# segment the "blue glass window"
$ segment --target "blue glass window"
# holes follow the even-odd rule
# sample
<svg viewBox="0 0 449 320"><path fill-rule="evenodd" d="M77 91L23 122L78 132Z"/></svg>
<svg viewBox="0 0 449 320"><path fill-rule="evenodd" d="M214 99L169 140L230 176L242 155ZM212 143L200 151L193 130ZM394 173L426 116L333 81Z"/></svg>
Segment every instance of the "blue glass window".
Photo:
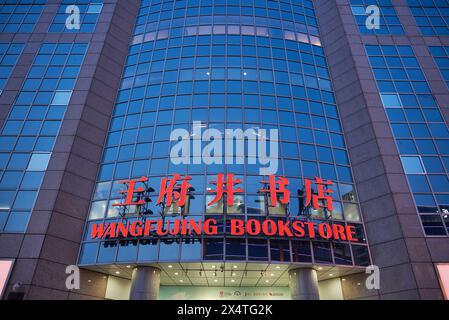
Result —
<svg viewBox="0 0 449 320"><path fill-rule="evenodd" d="M49 28L49 32L74 32L89 33L94 32L98 19L103 7L103 0L63 0L56 14L52 23ZM79 25L77 25L78 20L74 20L74 16L79 10ZM76 5L76 9L72 8Z"/></svg>
<svg viewBox="0 0 449 320"><path fill-rule="evenodd" d="M411 11L421 32L424 36L445 35L449 35L449 2L446 0L407 0Z"/></svg>
<svg viewBox="0 0 449 320"><path fill-rule="evenodd" d="M33 31L34 27L38 20L47 1L48 0L4 0L0 5L0 32L9 33L28 33Z"/></svg>
<svg viewBox="0 0 449 320"><path fill-rule="evenodd" d="M286 1L276 2L254 1L249 4L225 5L218 1L142 1L121 82L97 179L97 188L93 195L89 220L112 221L117 215L117 210L111 204L118 200L117 188L112 187L118 180L148 176L150 185L158 191L160 180L174 173L189 174L192 178L193 196L190 200L188 216L203 219L207 216L216 218L224 229L223 215L232 213L247 218L270 214L285 217L287 213L297 217L300 199L296 196L303 187L304 178L314 178L320 175L331 180L336 190L340 184L355 194L351 170L332 87L311 1ZM288 177L291 184L292 201L288 209L283 206L266 208L267 201L258 193L263 177L259 175L260 164L200 164L178 165L170 162L170 133L175 129L181 128L191 131L194 120L200 120L205 127L219 130L260 128L279 130L279 164L277 174ZM80 263L91 264L129 259L140 261L211 260L221 259L258 260L279 259L290 262L289 239L279 241L287 247L281 252L269 247L267 239L228 239L204 237L201 241L151 241L146 239L138 245L137 256L133 246L128 245L126 250L119 245L108 254L101 243L97 254L94 247L88 254L80 253ZM208 207L210 182L221 172L234 173L240 178L245 192L234 199L240 204L231 208L221 205ZM357 198L335 192L335 219L343 222L354 221L359 226L362 222ZM332 248L317 246L314 252L310 241L296 242L293 261L311 262L314 255L324 263L333 263ZM340 262L349 263L353 258L345 256L350 244L341 249ZM159 208L152 204L155 214L152 218L159 219ZM91 246L91 240L86 235L86 247ZM97 256L90 260L90 254Z"/></svg>
<svg viewBox="0 0 449 320"><path fill-rule="evenodd" d="M360 32L364 34L379 34L377 35L388 34L397 35L404 34L404 31L394 8L390 0L350 0L351 9L354 16ZM370 17L373 13L372 10L367 10L368 7L374 5L379 9L379 25L375 27L366 22L371 21ZM370 26L370 29L366 26Z"/></svg>
<svg viewBox="0 0 449 320"><path fill-rule="evenodd" d="M63 43L55 44L46 43L41 45L22 87L14 103L1 131L0 140L0 158L4 169L0 174L0 194L4 194L0 201L0 212L7 220L0 232L25 232L26 227L41 183L49 162L54 143L62 120L71 97L77 75L87 48L87 44L67 44ZM58 83L63 82L66 90L59 90ZM69 73L65 73L66 69L71 69ZM78 57L72 61L70 57ZM50 87L48 82L54 83Z"/></svg>
<svg viewBox="0 0 449 320"><path fill-rule="evenodd" d="M410 46L381 46L367 45L366 49L380 93L381 99L391 126L398 148L404 170L407 176L424 229L427 235L446 235L445 230L442 226L435 228L430 225L443 220L430 218L427 213L444 214L446 205L440 196L449 191L448 181L449 171L443 167L443 162L449 152L449 131L435 100L431 93L427 82ZM447 58L445 47L431 47L430 50L438 64L443 74ZM443 232L435 232L436 228ZM433 3L432 0L426 3ZM422 1L413 1L417 3ZM385 79L389 79L388 83Z"/></svg>

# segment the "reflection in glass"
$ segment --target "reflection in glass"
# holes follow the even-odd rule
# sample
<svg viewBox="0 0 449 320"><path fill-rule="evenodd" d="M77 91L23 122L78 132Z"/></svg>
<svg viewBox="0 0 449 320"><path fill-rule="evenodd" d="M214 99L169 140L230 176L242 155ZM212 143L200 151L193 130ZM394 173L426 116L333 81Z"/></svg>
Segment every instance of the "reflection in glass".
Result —
<svg viewBox="0 0 449 320"><path fill-rule="evenodd" d="M227 239L226 240L226 259L229 260L245 260L246 258L246 244L245 239L241 239L229 238Z"/></svg>
<svg viewBox="0 0 449 320"><path fill-rule="evenodd" d="M347 221L352 221L359 222L360 220L360 214L357 205L352 203L344 203L344 211L345 217Z"/></svg>
<svg viewBox="0 0 449 320"><path fill-rule="evenodd" d="M204 260L223 260L223 245L224 239L216 238L209 238L204 240L203 245L203 255Z"/></svg>
<svg viewBox="0 0 449 320"><path fill-rule="evenodd" d="M291 243L292 243L292 254L293 262L312 262L312 255L310 246L310 242L308 241L293 240Z"/></svg>
<svg viewBox="0 0 449 320"><path fill-rule="evenodd" d="M89 215L89 220L100 219L102 219L104 216L106 209L106 207L107 201L94 201L96 202L92 202L92 203Z"/></svg>
<svg viewBox="0 0 449 320"><path fill-rule="evenodd" d="M336 264L347 265L352 265L352 260L351 255L350 248L349 244L341 243L333 243L334 254L335 262Z"/></svg>
<svg viewBox="0 0 449 320"><path fill-rule="evenodd" d="M80 256L80 264L88 264L95 263L98 245L98 243L84 243L82 247L81 253Z"/></svg>
<svg viewBox="0 0 449 320"><path fill-rule="evenodd" d="M160 242L160 247L159 260L162 261L169 261L178 260L179 258L179 239L162 239Z"/></svg>
<svg viewBox="0 0 449 320"><path fill-rule="evenodd" d="M100 263L113 262L115 259L116 254L117 250L117 242L115 241L107 241L105 242L101 242L100 245L97 262Z"/></svg>
<svg viewBox="0 0 449 320"><path fill-rule="evenodd" d="M141 261L153 261L158 259L158 240L156 239L143 239L145 240L140 240L138 256L138 260Z"/></svg>
<svg viewBox="0 0 449 320"><path fill-rule="evenodd" d="M268 241L265 239L248 239L248 260L268 261Z"/></svg>
<svg viewBox="0 0 449 320"><path fill-rule="evenodd" d="M314 260L317 263L332 263L332 254L330 244L329 242L312 242L313 246Z"/></svg>
<svg viewBox="0 0 449 320"><path fill-rule="evenodd" d="M117 257L117 261L123 262L126 261L134 261L136 260L138 244L138 240L124 240L119 242L118 252Z"/></svg>
<svg viewBox="0 0 449 320"><path fill-rule="evenodd" d="M367 246L357 245L352 245L352 250L354 258L354 263L357 265L366 266L370 264L369 254Z"/></svg>
<svg viewBox="0 0 449 320"><path fill-rule="evenodd" d="M251 195L247 196L247 214L252 215L265 215L265 207L264 196L260 196Z"/></svg>
<svg viewBox="0 0 449 320"><path fill-rule="evenodd" d="M290 262L290 248L289 241L285 240L270 240L270 250L271 260L273 261Z"/></svg>
<svg viewBox="0 0 449 320"><path fill-rule="evenodd" d="M197 260L197 261L201 259L202 251L202 241L201 239L193 238L185 238L187 239L182 239L181 246L181 259L182 261L193 260Z"/></svg>

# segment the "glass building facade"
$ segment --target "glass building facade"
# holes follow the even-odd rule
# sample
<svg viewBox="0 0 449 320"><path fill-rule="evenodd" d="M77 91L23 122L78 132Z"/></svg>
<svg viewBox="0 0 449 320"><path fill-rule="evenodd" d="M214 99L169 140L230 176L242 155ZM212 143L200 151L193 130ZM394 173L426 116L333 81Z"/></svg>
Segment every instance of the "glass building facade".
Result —
<svg viewBox="0 0 449 320"><path fill-rule="evenodd" d="M394 8L390 0L350 0L351 10L355 18L360 33L365 34L391 34L400 35L405 33ZM373 26L367 27L369 19L367 15L377 14L377 8L378 10L378 16L379 22L378 26Z"/></svg>
<svg viewBox="0 0 449 320"><path fill-rule="evenodd" d="M144 299L185 297L224 299L235 292L298 299L298 288L308 287L309 299L440 299L446 297L449 256L449 112L449 45L446 0L134 0L5 0L0 2L0 257L1 299L81 299L141 299L137 293L146 292ZM231 232L233 220L275 224L314 223L315 236L293 234L245 229L242 236ZM174 201L168 205L169 182L189 181L184 207L173 192ZM82 290L67 289L65 267L79 265ZM322 227L354 231L354 240L321 236ZM379 267L381 290L363 287L371 272L370 264ZM209 129L221 137L223 157L211 151L212 139L202 134ZM180 137L191 147L187 162L178 163ZM135 186L146 188L128 202L130 181L144 179ZM187 235L173 230L186 220L189 228L196 224L203 226ZM146 234L133 234L134 221L154 228ZM204 221L216 221L217 233L206 233ZM232 134L233 156L226 156L226 139ZM271 163L265 165L261 158L263 145ZM170 234L156 234L161 221ZM250 142L257 141L257 152L250 151ZM234 191L218 192L232 184ZM284 197L283 187L290 192L287 202ZM145 203L136 206L131 202L143 199ZM216 181L232 177L234 183ZM102 236L100 227L110 228ZM312 199L321 193L316 205ZM137 281L141 276L152 281Z"/></svg>
<svg viewBox="0 0 449 320"><path fill-rule="evenodd" d="M185 261L254 261L354 266L367 266L370 262L359 206L325 57L321 45L312 1L251 1L244 4L221 1L142 1L105 147L79 258L80 265ZM120 221L119 211L112 205L122 201L118 191L124 187L119 180L149 177L149 183L156 191L152 197L157 198L161 179L175 173L191 176L194 189L187 216L197 220L213 218L219 221L221 237L181 238L155 240L91 241L90 236L92 223ZM193 120L224 132L225 128L250 128L279 129L280 151L278 175L288 177L292 196L289 207L269 207L258 191L262 187L258 164L230 165L212 164L173 165L169 158L170 147L176 142L169 142L170 131L181 128L191 131ZM297 197L297 191L303 189L304 179L318 176L334 182L333 211L315 210L307 219L355 226L359 243L279 239L256 237L239 238L225 235L231 217L263 219L269 216L285 220L306 219L299 207L303 200ZM205 206L211 199L207 191L218 173L231 173L241 180L244 193L234 197L236 205L229 207L223 205ZM166 219L173 220L182 218L174 208ZM147 219L160 219L154 200L150 209L156 214Z"/></svg>
<svg viewBox="0 0 449 320"><path fill-rule="evenodd" d="M97 22L103 6L103 0L63 0L60 5L52 23L49 28L49 32L55 33L68 32L74 32L89 33L94 32ZM74 26L67 28L66 25L67 21L70 24L79 23L79 28ZM79 19L72 18L69 15L77 14L79 11Z"/></svg>
<svg viewBox="0 0 449 320"><path fill-rule="evenodd" d="M447 46L433 46L429 47L430 52L434 59L441 73L441 75L447 86L449 87L449 47Z"/></svg>
<svg viewBox="0 0 449 320"><path fill-rule="evenodd" d="M14 32L27 33L32 32L41 14L45 4L47 3L47 0L4 0L0 6L0 32L16 33Z"/></svg>
<svg viewBox="0 0 449 320"><path fill-rule="evenodd" d="M18 60L23 49L24 45L23 43L0 43L0 96L2 92L10 75Z"/></svg>
<svg viewBox="0 0 449 320"><path fill-rule="evenodd" d="M411 47L407 46L373 46L367 45L366 49L379 90L383 105L387 114L401 157L401 161L409 183L426 235L448 235L449 221L447 215L449 203L449 180L448 176L449 162L449 133L436 101L431 93L430 88Z"/></svg>
<svg viewBox="0 0 449 320"><path fill-rule="evenodd" d="M449 2L446 0L407 0L408 3L413 16L415 17L416 23L424 36L431 36L438 35L445 36L449 35Z"/></svg>
<svg viewBox="0 0 449 320"><path fill-rule="evenodd" d="M0 168L1 172L0 187L0 231L5 232L25 232L39 189L50 159L52 151L61 123L70 100L75 83L87 49L87 44L79 44L50 43L42 45L31 67L20 91L3 126L0 136Z"/></svg>

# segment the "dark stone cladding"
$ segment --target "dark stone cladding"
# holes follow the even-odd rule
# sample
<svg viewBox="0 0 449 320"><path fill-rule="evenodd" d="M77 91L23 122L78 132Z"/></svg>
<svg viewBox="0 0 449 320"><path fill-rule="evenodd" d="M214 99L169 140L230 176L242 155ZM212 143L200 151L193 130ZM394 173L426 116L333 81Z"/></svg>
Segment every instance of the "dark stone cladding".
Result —
<svg viewBox="0 0 449 320"><path fill-rule="evenodd" d="M69 105L62 124L27 230L25 234L0 234L0 257L16 259L4 298L7 298L14 284L20 283L26 299L104 299L106 287L106 279L101 274L85 270L81 271L81 290L68 291L65 285L66 277L65 270L67 266L76 264L80 244L90 201L117 92L119 88L122 72L140 3L140 0L105 0L103 8L94 33L46 33L62 0L49 0L32 34L0 34L0 42L21 42L27 44L0 98L0 125L2 125L18 93L36 54L41 44L57 42L66 43L90 43Z"/></svg>
<svg viewBox="0 0 449 320"><path fill-rule="evenodd" d="M392 0L406 33L401 36L384 36L361 35L356 24L347 0L316 0L315 5L324 49L328 62L334 89L360 200L373 263L380 268L380 290L367 290L364 285L366 275L362 274L347 277L343 284L344 299L443 299L434 265L437 262L449 262L449 238L425 237L401 163L395 143L364 48L364 44L403 44L412 46L445 118L448 124L448 90L441 78L439 71L426 47L430 45L448 45L449 37L422 37L405 0Z"/></svg>

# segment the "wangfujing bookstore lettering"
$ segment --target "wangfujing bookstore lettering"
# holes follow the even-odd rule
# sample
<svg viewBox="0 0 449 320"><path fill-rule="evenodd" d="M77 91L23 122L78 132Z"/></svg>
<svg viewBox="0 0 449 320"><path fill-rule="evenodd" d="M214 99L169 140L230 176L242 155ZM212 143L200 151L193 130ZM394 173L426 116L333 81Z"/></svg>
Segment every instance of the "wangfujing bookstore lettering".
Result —
<svg viewBox="0 0 449 320"><path fill-rule="evenodd" d="M201 220L187 218L187 208L194 189L190 184L191 177L173 173L173 177L162 179L156 204L162 208L160 212L161 219L147 219L154 213L147 207L151 201L151 193L155 191L149 184L149 180L146 176L139 179L118 181L126 187L119 192L123 197L122 202L113 204L118 209L122 220L118 221L98 223L92 223L90 235L91 239L109 239L165 237L171 236L211 236L224 234L219 225L223 223L214 218L209 218ZM355 226L327 221L313 221L305 215L293 218L287 217L260 217L246 220L237 218L231 218L227 220L228 228L226 234L233 236L254 236L320 239L357 242ZM331 212L333 210L331 182L317 177L313 180L304 179L304 188L299 191L303 202L302 207ZM215 196L207 205L207 207L221 202L229 206L234 206L234 195L245 192L240 186L242 180L235 177L230 173L226 174L219 173L215 181L209 182L217 188L208 188L207 192ZM274 207L280 203L288 206L290 199L289 182L288 178L270 175L268 180L262 180L259 192L268 198L268 205ZM182 219L167 219L166 209L175 206L180 210ZM135 213L136 219L128 219L131 212Z"/></svg>

